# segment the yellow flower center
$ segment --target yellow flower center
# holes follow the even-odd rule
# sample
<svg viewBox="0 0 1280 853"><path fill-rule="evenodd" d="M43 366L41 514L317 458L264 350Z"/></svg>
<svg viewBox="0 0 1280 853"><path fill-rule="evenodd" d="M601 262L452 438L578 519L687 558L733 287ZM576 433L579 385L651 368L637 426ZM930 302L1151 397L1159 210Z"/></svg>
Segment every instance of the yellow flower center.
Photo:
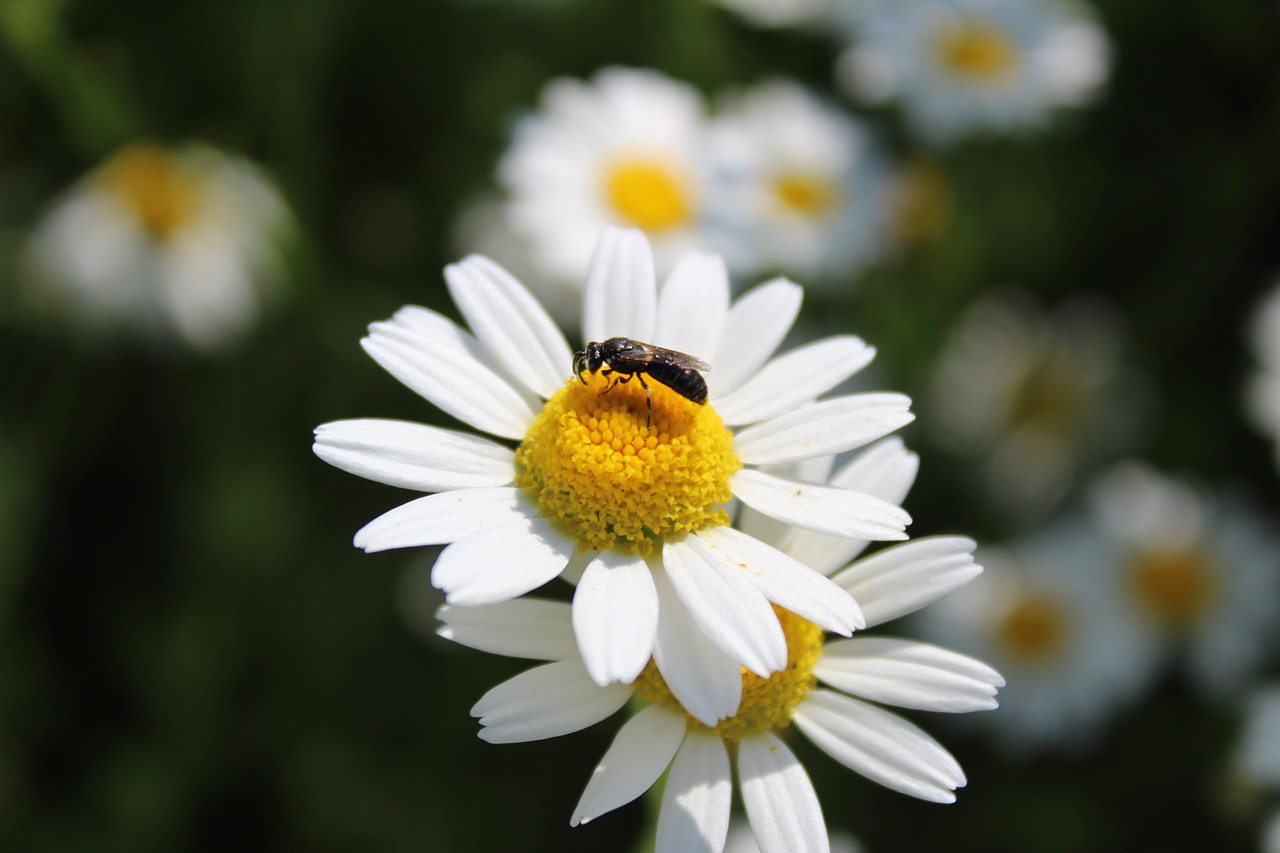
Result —
<svg viewBox="0 0 1280 853"><path fill-rule="evenodd" d="M1209 556L1196 548L1149 552L1139 555L1131 570L1131 588L1139 603L1155 618L1167 627L1175 629L1190 626L1203 614L1216 595L1218 574L1216 567Z"/></svg>
<svg viewBox="0 0 1280 853"><path fill-rule="evenodd" d="M1015 388L1010 400L1008 418L1011 428L1028 427L1044 435L1061 436L1073 436L1081 430L1087 414L1089 393L1079 373L1058 358L1047 357L1028 370Z"/></svg>
<svg viewBox="0 0 1280 853"><path fill-rule="evenodd" d="M937 41L937 51L944 65L960 76L983 82L994 82L1006 77L1012 72L1017 61L1016 49L1005 32L997 26L979 22L970 22L955 25L941 33Z"/></svg>
<svg viewBox="0 0 1280 853"><path fill-rule="evenodd" d="M918 156L906 167L898 198L896 228L902 239L911 243L923 241L941 232L951 219L953 206L953 194L950 180L938 162Z"/></svg>
<svg viewBox="0 0 1280 853"><path fill-rule="evenodd" d="M800 173L786 173L777 177L774 183L775 194L785 207L797 213L816 218L826 215L835 206L835 193L828 183L814 176Z"/></svg>
<svg viewBox="0 0 1280 853"><path fill-rule="evenodd" d="M587 385L573 378L546 403L517 450L518 485L532 494L544 516L554 521L573 537L581 551L615 548L648 555L668 537L730 522L722 506L732 497L728 478L742 466L733 449L733 436L711 406L696 404L652 379L646 380L653 398L651 419L639 375L609 388L609 380L600 373L585 376Z"/></svg>
<svg viewBox="0 0 1280 853"><path fill-rule="evenodd" d="M723 738L736 742L746 736L767 731L776 732L790 725L794 706L818 684L812 671L822 651L823 633L819 626L775 605L774 609L786 638L788 650L788 666L765 679L742 668L742 697L738 712L732 717L723 720L711 731ZM635 695L646 702L664 702L684 712L651 660L635 683ZM708 728L685 711L689 730Z"/></svg>
<svg viewBox="0 0 1280 853"><path fill-rule="evenodd" d="M1060 653L1068 637L1068 620L1063 608L1058 602L1042 597L1028 596L1017 603L1007 612L995 627L995 634L998 645L1011 657L1025 663L1044 663Z"/></svg>
<svg viewBox="0 0 1280 853"><path fill-rule="evenodd" d="M665 230L685 223L690 218L690 204L683 182L673 169L660 161L636 158L620 160L609 169L606 179L606 185L608 200L616 212L631 224L648 232Z"/></svg>
<svg viewBox="0 0 1280 853"><path fill-rule="evenodd" d="M99 171L99 180L129 208L147 233L157 241L165 240L191 221L197 208L201 189L199 178L191 173L174 153L158 146L149 144L135 144L124 149L111 158Z"/></svg>

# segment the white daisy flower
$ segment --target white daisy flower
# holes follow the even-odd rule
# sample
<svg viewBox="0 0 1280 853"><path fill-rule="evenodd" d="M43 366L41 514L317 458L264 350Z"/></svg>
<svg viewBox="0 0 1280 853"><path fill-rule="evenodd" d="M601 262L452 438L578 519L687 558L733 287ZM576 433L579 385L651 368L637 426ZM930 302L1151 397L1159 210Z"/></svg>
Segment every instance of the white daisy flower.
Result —
<svg viewBox="0 0 1280 853"><path fill-rule="evenodd" d="M1114 554L1103 539L1082 520L1070 520L1001 549L984 549L980 555L986 568L983 578L920 616L919 627L930 638L988 660L1010 679L1002 693L1000 712L974 721L987 727L1009 750L1024 751L1045 747L1074 749L1089 745L1115 713L1145 691L1155 670L1156 648L1115 595Z"/></svg>
<svg viewBox="0 0 1280 853"><path fill-rule="evenodd" d="M884 253L894 212L895 192L887 158L864 126L796 84L778 81L761 85L727 101L712 123L712 162L717 184L712 205L718 236L735 271L752 274L776 270L807 277L845 280Z"/></svg>
<svg viewBox="0 0 1280 853"><path fill-rule="evenodd" d="M706 665L700 678L677 684L666 677L663 661L699 651L693 616L675 593L670 574L659 577L660 619L672 626L656 649L654 661L632 685L598 686L589 675L572 637L568 604L528 599L480 608L442 608L442 636L482 650L548 662L491 689L471 710L483 726L479 737L493 743L532 741L571 733L606 718L634 697L647 705L625 723L594 772L571 819L572 826L588 822L641 796L664 772L668 773L657 825L657 850L723 850L729 823L732 782L731 757L736 755L736 775L751 828L761 850L828 851L828 839L817 795L804 769L781 737L791 724L840 763L887 787L932 802L952 802L966 779L956 760L927 733L879 705L956 713L992 709L1003 678L984 663L938 647L891 637L862 637L824 642L821 626L777 607L787 640L788 666L764 679L719 657L697 654ZM887 548L840 571L832 580L860 602L871 626L925 606L980 573L971 556L973 541L958 537L931 537ZM722 720L702 702L711 681L733 680L742 693L736 714Z"/></svg>
<svg viewBox="0 0 1280 853"><path fill-rule="evenodd" d="M706 247L701 236L704 196L705 105L700 94L691 87L651 70L608 68L597 73L590 82L564 78L551 81L543 91L541 109L518 124L512 146L499 164L499 176L509 195L508 221L548 279L582 283L599 233L608 225L642 229L651 241L660 272L668 271L675 260L692 250Z"/></svg>
<svg viewBox="0 0 1280 853"><path fill-rule="evenodd" d="M871 101L897 100L916 133L939 144L978 131L1006 131L1043 124L1056 107L1086 102L1105 80L1109 70L1109 46L1104 32L1084 10L1061 0L908 0L862 4L853 24L854 43L841 58L836 74L855 96Z"/></svg>
<svg viewBox="0 0 1280 853"><path fill-rule="evenodd" d="M1014 293L980 300L960 320L938 358L929 393L931 421L939 441L980 463L988 496L1012 517L1031 518L1053 509L1067 493L1080 468L1123 449L1138 429L1147 388L1123 363L1120 328L1104 305L1084 301L1066 302L1046 316L1028 297Z"/></svg>
<svg viewBox="0 0 1280 853"><path fill-rule="evenodd" d="M1090 497L1095 522L1119 549L1119 598L1130 608L1132 620L1169 649L1182 649L1194 682L1212 695L1237 687L1265 662L1280 622L1280 546L1269 523L1239 503L1220 506L1185 482L1163 476L1145 464L1134 462L1117 465L1094 483Z"/></svg>
<svg viewBox="0 0 1280 853"><path fill-rule="evenodd" d="M232 338L257 319L265 293L278 279L281 261L276 244L291 222L283 201L264 174L248 162L197 144L175 149L139 142L116 153L59 199L37 227L28 249L27 265L32 279L32 298L66 310L89 323L173 335L200 349L216 348Z"/></svg>
<svg viewBox="0 0 1280 853"><path fill-rule="evenodd" d="M761 853L761 848L747 823L735 819L730 825L724 847L724 853ZM832 832L829 838L829 853L865 853L865 848L846 832Z"/></svg>
<svg viewBox="0 0 1280 853"><path fill-rule="evenodd" d="M362 346L390 373L450 415L518 447L467 433L399 421L356 419L318 427L315 453L337 467L373 480L433 494L388 512L358 531L354 543L367 551L445 544L431 577L454 605L491 605L526 593L562 574L578 582L573 605L573 627L589 675L598 685L633 681L654 655L670 681L700 665L698 656L662 654L674 640L660 620L660 596L673 595L691 620L678 626L680 647L701 649L765 677L786 667L786 640L771 603L845 636L864 623L856 602L820 573L728 524L727 504L734 499L788 525L848 540L903 539L909 516L890 500L845 488L795 481L761 469L846 451L880 438L912 420L906 396L870 392L818 399L872 360L874 350L854 336L835 336L771 357L797 315L802 290L784 279L765 283L730 305L727 275L719 257L693 254L678 264L658 294L648 243L639 231L611 229L599 244L586 287L583 325L589 341L626 336L708 361L709 402L702 405L654 378L589 370L573 375L574 355L549 316L520 284L490 260L475 255L445 269L446 282L471 332L430 310L406 306L389 321L373 324ZM735 690L717 693L716 714L728 717L737 706Z"/></svg>
<svg viewBox="0 0 1280 853"><path fill-rule="evenodd" d="M1247 411L1258 428L1274 440L1280 442L1280 287L1275 287L1258 307L1251 329L1252 345L1259 364L1259 369L1251 379L1246 392ZM1280 464L1280 443L1277 443L1277 464Z"/></svg>

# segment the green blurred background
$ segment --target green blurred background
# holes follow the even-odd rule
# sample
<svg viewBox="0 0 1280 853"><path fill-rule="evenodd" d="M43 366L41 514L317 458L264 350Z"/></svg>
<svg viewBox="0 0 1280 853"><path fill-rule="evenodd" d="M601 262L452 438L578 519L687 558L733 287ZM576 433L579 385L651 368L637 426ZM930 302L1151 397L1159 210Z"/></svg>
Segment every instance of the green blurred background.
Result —
<svg viewBox="0 0 1280 853"><path fill-rule="evenodd" d="M357 346L365 326L410 301L453 313L440 279L456 214L474 193L487 189L513 120L555 75L585 76L608 63L654 67L712 93L781 74L829 91L836 43L801 31L761 31L700 0L224 0L0 0L0 848L8 850L626 850L642 835L646 814L636 805L572 831L567 818L614 725L547 742L499 747L479 742L467 709L487 689L525 665L451 646L430 636L429 553L361 554L349 544L355 529L406 496L323 465L309 450L313 426L363 415L441 422L443 417L380 370ZM953 217L941 234L881 265L854 290L809 293L805 316L811 331L854 330L879 347L880 383L919 396L946 331L964 305L992 285L1018 284L1048 300L1081 291L1112 299L1131 328L1133 361L1160 387L1148 457L1161 467L1248 490L1274 515L1280 499L1270 445L1242 422L1239 392L1252 363L1243 334L1252 305L1280 271L1280 13L1262 0L1111 0L1096 8L1116 46L1111 86L1099 104L1036 136L968 142L938 155L954 191ZM232 352L214 358L139 344L92 345L24 318L13 288L20 241L50 198L120 145L138 137L177 142L196 137L245 154L273 171L301 224L288 297ZM1207 707L1174 678L1122 718L1089 755L1011 761L925 715L915 715L959 757L971 780L953 807L922 804L861 779L798 739L831 828L850 831L871 850L1102 851L1252 849L1259 813L1224 782L1238 725L1233 707ZM921 479L908 503L915 533L966 532L982 539L1006 535L1000 518L973 501L969 470L931 451L926 430L914 425L903 437L924 454ZM889 113L870 115L894 139L897 126Z"/></svg>

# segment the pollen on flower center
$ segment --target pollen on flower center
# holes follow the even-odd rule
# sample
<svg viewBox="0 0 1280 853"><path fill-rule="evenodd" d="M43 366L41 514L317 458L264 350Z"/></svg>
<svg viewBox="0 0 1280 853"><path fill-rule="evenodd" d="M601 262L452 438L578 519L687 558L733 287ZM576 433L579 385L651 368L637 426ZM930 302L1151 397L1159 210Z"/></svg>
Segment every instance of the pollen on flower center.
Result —
<svg viewBox="0 0 1280 853"><path fill-rule="evenodd" d="M646 231L659 231L679 225L687 221L690 215L690 204L682 180L669 166L651 159L625 159L616 163L607 171L606 184L608 200L616 212L631 224Z"/></svg>
<svg viewBox="0 0 1280 853"><path fill-rule="evenodd" d="M945 66L962 76L987 82L993 82L1007 76L1013 69L1016 62L1016 51L1008 36L999 28L985 23L965 23L948 28L938 37L937 44L938 53Z"/></svg>
<svg viewBox="0 0 1280 853"><path fill-rule="evenodd" d="M196 208L200 190L199 182L173 154L158 146L139 144L124 149L105 164L98 175L105 187L119 198L132 212L147 233L155 240L162 241L190 221Z"/></svg>
<svg viewBox="0 0 1280 853"><path fill-rule="evenodd" d="M742 668L742 697L738 712L733 716L722 720L711 732L733 742L749 735L767 731L776 732L790 725L794 706L818 685L813 670L820 656L823 643L823 631L819 626L775 605L773 605L787 641L788 663L785 669L763 678ZM635 683L636 696L647 702L663 702L680 707L654 663L650 662ZM690 730L707 727L685 711Z"/></svg>
<svg viewBox="0 0 1280 853"><path fill-rule="evenodd" d="M818 217L826 214L834 207L835 195L828 183L814 176L798 173L788 173L778 176L774 182L774 191L784 206L795 212L813 217Z"/></svg>
<svg viewBox="0 0 1280 853"><path fill-rule="evenodd" d="M1139 556L1131 568L1131 586L1136 597L1143 607L1162 624L1172 628L1187 627L1202 615L1216 593L1216 569L1209 556L1196 549L1181 549L1145 553Z"/></svg>
<svg viewBox="0 0 1280 853"><path fill-rule="evenodd" d="M733 450L732 435L711 406L695 404L655 381L647 380L652 397L652 418L638 376L609 388L609 380L600 373L587 376L587 385L573 378L545 404L517 451L518 484L535 498L541 512L572 536L581 551L616 548L647 555L667 537L730 522L722 506L732 497L728 478L742 466Z"/></svg>
<svg viewBox="0 0 1280 853"><path fill-rule="evenodd" d="M1027 597L1020 601L1009 610L996 626L996 636L1000 645L1011 657L1030 663L1044 662L1053 658L1062 650L1068 636L1068 621L1066 613L1058 602L1042 597Z"/></svg>

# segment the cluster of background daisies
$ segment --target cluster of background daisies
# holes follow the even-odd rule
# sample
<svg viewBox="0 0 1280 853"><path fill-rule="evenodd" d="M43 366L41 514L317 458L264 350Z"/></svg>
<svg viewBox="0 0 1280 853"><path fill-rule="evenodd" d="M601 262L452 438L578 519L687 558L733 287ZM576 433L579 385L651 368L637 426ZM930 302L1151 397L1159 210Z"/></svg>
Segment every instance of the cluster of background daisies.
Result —
<svg viewBox="0 0 1280 853"><path fill-rule="evenodd" d="M919 421L835 463L759 472L848 487L847 471L892 470L912 542L873 546L853 566L901 565L899 549L950 542L957 572L985 571L926 607L876 612L875 589L856 597L872 630L822 646L823 683L782 742L811 780L834 849L991 849L1047 850L1280 849L1280 464L1280 252L1276 251L1280 17L1269 4L991 0L452 0L155 6L141 1L11 0L0 8L0 628L7 685L0 695L0 837L16 849L473 849L478 826L496 850L647 849L666 798L727 832L726 850L752 849L744 806L754 771L707 762L716 752L635 706L565 737L496 747L477 738L518 740L504 686L580 665L562 581L534 594L561 599L512 647L501 610L449 605L430 581L439 546L360 555L350 533L403 502L391 489L321 466L305 448L315 424L367 414L457 431L461 424L383 375L355 343L369 325L411 303L463 323L440 271L475 250L506 266L565 328L565 348L459 361L447 381L464 407L495 381L517 388L530 371L568 378L591 251L606 226L638 228L651 244L659 287L682 257L722 257L727 306L770 278L776 294L805 292L777 353L834 353L822 341L853 334L876 347L876 359L825 395L902 392ZM999 673L999 709L936 715L921 702L937 684L886 694L881 675L843 682L861 640L869 656L921 641L980 662L956 711L988 706ZM568 826L588 779L634 720L655 723L637 742L669 780L601 819ZM890 767L937 800L968 779L945 809L892 791L868 762L851 774L850 743L901 745L919 722L928 761ZM743 531L840 582L846 564L751 509L739 511ZM621 789L594 783L576 818L594 817L645 780L629 775ZM574 682L594 710L630 701L628 684ZM792 394L838 367L799 362L783 384ZM510 477L509 446L487 448L491 478ZM683 328L711 336L717 313L691 309ZM719 326L729 354L764 345ZM859 729L829 710L876 706ZM584 721L557 708L530 725ZM715 785L689 786L695 768L712 769ZM749 366L714 363L709 379Z"/></svg>

